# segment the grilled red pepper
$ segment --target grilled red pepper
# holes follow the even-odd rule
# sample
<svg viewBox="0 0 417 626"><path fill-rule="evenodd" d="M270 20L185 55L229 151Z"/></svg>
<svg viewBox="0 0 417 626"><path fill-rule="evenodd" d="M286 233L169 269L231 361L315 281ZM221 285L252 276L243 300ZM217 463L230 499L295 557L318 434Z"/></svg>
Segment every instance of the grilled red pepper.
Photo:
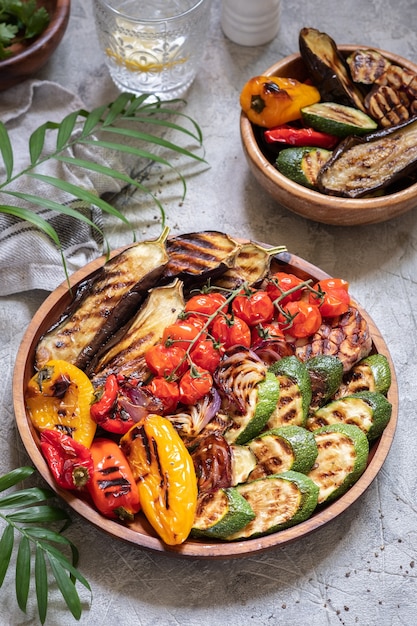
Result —
<svg viewBox="0 0 417 626"><path fill-rule="evenodd" d="M341 139L328 133L320 132L308 127L304 128L287 125L281 125L265 131L264 136L267 143L272 144L276 143L304 147L319 147L327 149L333 149Z"/></svg>
<svg viewBox="0 0 417 626"><path fill-rule="evenodd" d="M70 436L60 431L47 429L41 432L40 439L41 450L47 462L57 484L62 488L70 490L81 489L86 486L91 479L93 474L93 461L91 455L90 450Z"/></svg>
<svg viewBox="0 0 417 626"><path fill-rule="evenodd" d="M94 469L92 478L88 485L89 492L97 509L106 517L113 519L119 519L123 521L133 521L134 516L140 509L139 492L132 471L124 453L115 441L104 438L96 438L93 442L91 447Z"/></svg>
<svg viewBox="0 0 417 626"><path fill-rule="evenodd" d="M104 387L97 401L92 404L90 410L91 417L95 423L102 427L106 431L117 434L124 434L136 423L126 410L121 407L118 401L120 386L116 375L110 374L106 379Z"/></svg>

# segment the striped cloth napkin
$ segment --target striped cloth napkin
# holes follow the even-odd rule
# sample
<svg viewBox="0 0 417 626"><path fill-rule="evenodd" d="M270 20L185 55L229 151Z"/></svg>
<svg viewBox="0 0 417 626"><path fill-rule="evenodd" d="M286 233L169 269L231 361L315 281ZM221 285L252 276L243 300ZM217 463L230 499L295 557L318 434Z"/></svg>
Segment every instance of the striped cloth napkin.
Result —
<svg viewBox="0 0 417 626"><path fill-rule="evenodd" d="M0 212L0 296L35 289L54 290L65 278L60 252L52 241L43 233L30 224ZM20 173L29 163L28 139L33 131L47 121L60 122L69 113L85 107L77 96L60 85L49 81L29 80L0 94L0 119L5 125L11 139L14 157L14 173ZM31 207L40 215L51 223L59 235L70 274L102 253L100 232L85 223L43 208ZM66 164L51 159L43 166L42 173L62 178L96 193L100 196L106 193L116 193L122 190L117 181L92 172L71 170ZM75 202L73 198L65 197L64 193L48 185L26 177L16 179L8 188L49 198L62 203ZM101 210L78 201L77 208L99 226L102 222ZM94 153L94 160L119 169L112 160L115 155ZM77 144L68 154L82 158L88 158L88 147ZM45 148L53 150L56 139L56 132L46 132ZM23 203L3 194L0 188L0 205ZM4 163L0 157L0 185L5 179Z"/></svg>

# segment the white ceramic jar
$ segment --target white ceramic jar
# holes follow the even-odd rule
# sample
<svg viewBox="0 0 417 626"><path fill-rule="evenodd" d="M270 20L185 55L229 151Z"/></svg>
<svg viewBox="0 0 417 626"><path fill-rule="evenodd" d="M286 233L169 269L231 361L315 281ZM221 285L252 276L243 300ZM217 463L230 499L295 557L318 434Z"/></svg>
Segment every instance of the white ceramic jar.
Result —
<svg viewBox="0 0 417 626"><path fill-rule="evenodd" d="M255 46L262 45L270 41L277 35L279 27L280 11L280 0L222 0L221 26L224 33L230 40L238 44L246 46Z"/></svg>

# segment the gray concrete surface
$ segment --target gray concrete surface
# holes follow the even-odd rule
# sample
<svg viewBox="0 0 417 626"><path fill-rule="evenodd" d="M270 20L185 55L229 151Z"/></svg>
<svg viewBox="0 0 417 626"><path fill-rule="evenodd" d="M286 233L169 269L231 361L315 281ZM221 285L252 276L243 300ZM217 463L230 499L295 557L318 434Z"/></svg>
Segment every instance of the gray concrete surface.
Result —
<svg viewBox="0 0 417 626"><path fill-rule="evenodd" d="M416 337L417 209L390 222L364 227L339 228L318 224L293 215L266 196L249 173L240 145L238 93L246 80L297 49L299 29L310 25L329 33L338 43L355 43L384 48L417 61L417 1L388 0L306 3L295 0L283 0L280 32L274 41L258 48L242 48L226 40L220 29L220 0L214 0L208 43L202 68L188 95L186 112L197 120L203 129L208 168L187 167L188 193L181 203L175 184L157 178L159 197L164 203L172 233L213 228L275 244L286 244L289 250L332 274L349 280L352 293L373 318L390 349L398 377L400 400L398 427L389 456L374 483L348 511L303 540L246 559L219 561L179 560L124 544L101 533L76 515L68 534L81 551L79 567L93 588L93 600L81 590L84 612L79 623L83 626L115 626L119 624L173 626L294 626L413 626L416 622L417 478L416 449L417 432ZM60 47L38 77L58 81L79 94L89 109L117 96L98 49L90 3L74 0L69 28ZM15 427L11 396L11 385L15 354L26 326L47 292L26 293L0 300L0 350L2 367L0 437L0 471L29 462ZM10 626L37 623L32 594L26 617L16 606L13 575L10 571L0 592L0 623ZM142 234L158 232L155 209L136 199L127 211ZM68 626L75 622L53 589L47 622L48 626ZM130 234L116 226L108 228L113 246L130 241Z"/></svg>

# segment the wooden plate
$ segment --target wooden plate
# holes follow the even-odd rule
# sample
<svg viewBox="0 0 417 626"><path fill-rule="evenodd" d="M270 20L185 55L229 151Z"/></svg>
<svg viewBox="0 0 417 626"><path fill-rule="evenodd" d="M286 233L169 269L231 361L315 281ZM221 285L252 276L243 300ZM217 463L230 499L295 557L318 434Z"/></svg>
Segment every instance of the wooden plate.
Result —
<svg viewBox="0 0 417 626"><path fill-rule="evenodd" d="M307 521L285 530L259 538L236 542L203 541L190 539L180 546L168 546L161 542L142 514L138 515L134 523L128 526L105 518L86 501L77 495L57 487L39 448L39 438L26 413L24 399L24 393L28 382L34 372L33 366L35 349L39 339L64 310L71 300L67 283L62 283L45 301L36 313L28 327L17 354L13 382L13 399L17 425L26 450L37 470L55 492L61 497L81 516L109 535L146 549L175 556L225 559L253 554L300 539L339 516L361 496L379 472L389 452L396 426L398 411L398 390L393 364L387 347L372 319L356 302L357 307L368 322L373 342L373 351L384 354L388 358L392 373L392 383L388 396L393 408L391 420L380 438L372 444L367 468L355 485L344 495L332 504L318 510ZM328 277L326 273L297 256L284 252L273 259L273 270L294 273L304 280L310 278L318 280ZM100 257L72 275L71 283L74 287L102 265L104 259Z"/></svg>

